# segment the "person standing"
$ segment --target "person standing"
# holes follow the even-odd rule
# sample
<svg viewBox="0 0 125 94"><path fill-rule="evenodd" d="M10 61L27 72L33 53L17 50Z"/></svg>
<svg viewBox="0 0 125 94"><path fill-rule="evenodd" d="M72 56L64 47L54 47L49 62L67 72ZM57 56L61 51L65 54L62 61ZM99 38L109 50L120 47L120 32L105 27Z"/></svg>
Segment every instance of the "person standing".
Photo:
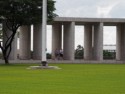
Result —
<svg viewBox="0 0 125 94"><path fill-rule="evenodd" d="M63 57L63 51L64 50L60 49L60 58L62 61Z"/></svg>
<svg viewBox="0 0 125 94"><path fill-rule="evenodd" d="M55 52L55 60L59 60L60 56L60 50L56 49Z"/></svg>

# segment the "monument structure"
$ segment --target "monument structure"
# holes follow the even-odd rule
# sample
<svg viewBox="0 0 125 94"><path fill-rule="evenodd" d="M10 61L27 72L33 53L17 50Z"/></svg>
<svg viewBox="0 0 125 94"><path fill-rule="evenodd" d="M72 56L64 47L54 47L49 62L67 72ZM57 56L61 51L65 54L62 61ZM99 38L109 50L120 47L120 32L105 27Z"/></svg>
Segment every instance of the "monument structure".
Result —
<svg viewBox="0 0 125 94"><path fill-rule="evenodd" d="M103 27L106 26L116 26L117 30L116 28L117 35L116 33L117 40L116 38L116 60L125 60L125 19L121 18L84 18L66 17L56 17L51 25L52 25L52 58L54 58L54 53L56 49L61 49L62 45L62 30L63 32L63 43L64 59L67 60L74 60L74 53L75 27L77 25L84 26L84 59L87 60L95 60L99 61L103 60ZM23 26L21 27L20 28L20 41L19 58L23 60L24 59L26 60L31 59L31 55L30 46L31 44L30 35L31 29L30 31L30 26ZM44 37L46 36L42 36L42 24L36 24L34 25L33 26L33 32L34 30L33 37L34 41L33 42L33 55L32 59L36 60L40 60L42 57L42 47L44 46L45 49L46 45L46 40L45 43L43 45L41 44L43 39L43 37L46 38ZM13 58L14 59L16 59L14 53L17 54L17 52L16 50L12 50ZM16 49L14 45L14 48L11 49ZM16 41L14 41L15 43L16 45ZM46 58L45 56L44 58ZM45 51L44 52L45 54Z"/></svg>

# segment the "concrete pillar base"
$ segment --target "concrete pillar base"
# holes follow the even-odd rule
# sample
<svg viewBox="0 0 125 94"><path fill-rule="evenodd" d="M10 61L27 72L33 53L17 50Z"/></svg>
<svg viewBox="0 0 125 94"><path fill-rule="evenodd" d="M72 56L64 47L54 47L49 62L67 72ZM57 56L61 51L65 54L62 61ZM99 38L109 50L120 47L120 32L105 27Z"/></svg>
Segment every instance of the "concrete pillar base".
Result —
<svg viewBox="0 0 125 94"><path fill-rule="evenodd" d="M84 59L87 60L92 60L92 25L85 25L84 28L85 29L84 32Z"/></svg>
<svg viewBox="0 0 125 94"><path fill-rule="evenodd" d="M33 42L33 59L36 60L41 60L42 58L42 40L41 42L42 38L42 24L35 24L33 28L34 33Z"/></svg>
<svg viewBox="0 0 125 94"><path fill-rule="evenodd" d="M94 25L94 45L93 52L94 50L93 55L94 60L103 60L103 23L98 23Z"/></svg>
<svg viewBox="0 0 125 94"><path fill-rule="evenodd" d="M58 23L54 23L52 26L52 59L56 59L55 52L56 50L60 50L61 49L62 39L62 24Z"/></svg>
<svg viewBox="0 0 125 94"><path fill-rule="evenodd" d="M64 51L63 55L64 53L63 57L64 56L63 58L66 60L74 60L74 40L75 34L74 36L75 30L75 22L70 22L72 23L64 23L64 41L63 41L64 43L63 47Z"/></svg>
<svg viewBox="0 0 125 94"><path fill-rule="evenodd" d="M20 41L20 46L19 55L19 59L24 60L32 59L31 58L31 49L30 51L31 44L31 40L30 42L31 38L30 35L31 37L31 27L29 26L23 26L21 27L20 28L20 35L19 33Z"/></svg>
<svg viewBox="0 0 125 94"><path fill-rule="evenodd" d="M125 24L120 24L118 25L117 26L117 31L116 34L117 32L116 36L117 34L116 45L116 60L125 60Z"/></svg>

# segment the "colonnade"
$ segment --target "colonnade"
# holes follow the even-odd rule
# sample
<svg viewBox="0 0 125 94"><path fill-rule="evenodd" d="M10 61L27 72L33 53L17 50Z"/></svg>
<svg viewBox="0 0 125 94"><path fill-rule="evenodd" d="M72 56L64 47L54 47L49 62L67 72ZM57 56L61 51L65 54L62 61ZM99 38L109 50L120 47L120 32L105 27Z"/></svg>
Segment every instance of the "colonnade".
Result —
<svg viewBox="0 0 125 94"><path fill-rule="evenodd" d="M16 60L17 58L17 34L16 34L11 46L12 50L11 48L11 52L9 58L11 60ZM6 44L7 45L5 41L7 41L7 40L10 36L12 33L8 28L7 30L7 25L6 27L5 23L3 23L3 46L4 48ZM7 53L8 53L8 52L7 51Z"/></svg>
<svg viewBox="0 0 125 94"><path fill-rule="evenodd" d="M18 60L16 59L25 60L33 59L36 60L41 60L41 51L42 47L41 43L42 37L41 30L42 32L42 25L40 24L36 24L38 25L34 25L33 28L34 35L33 36L33 54L31 51L31 26L22 26L18 29L19 33L19 34L17 38L17 33L15 37L14 36L14 41L12 43L12 48L9 58L11 60ZM5 44L5 42L12 32L8 29L7 29L6 25L3 24L3 47ZM19 51L17 48L17 41L18 37L19 37Z"/></svg>
<svg viewBox="0 0 125 94"><path fill-rule="evenodd" d="M96 23L94 24L85 24L84 27L85 28L84 33L85 37L84 35L84 59L87 60L103 60L103 23ZM53 28L52 31L53 32L52 35L52 41L53 39L52 46L52 57L54 57L54 51L57 49L61 49L61 41L62 43L61 39L62 29L64 34L63 42L64 58L65 59L70 60L74 60L74 44L75 28L75 22L69 22L67 23L59 24L57 23L53 24L52 27ZM63 26L63 30L62 28Z"/></svg>
<svg viewBox="0 0 125 94"><path fill-rule="evenodd" d="M62 31L63 33L63 57L64 55L63 59L68 60L74 60L74 41L75 37L74 39L75 35L75 22L70 22L66 23L63 23L63 27L61 23L57 24L59 23L54 23L52 26L52 58L55 58L55 51L56 49L60 50L62 46L61 43L62 45L62 39L61 41L62 37Z"/></svg>
<svg viewBox="0 0 125 94"><path fill-rule="evenodd" d="M42 42L42 31L41 33L42 29L42 25L40 24L36 24L38 25L33 25L33 47L32 58L31 55L31 26L24 26L20 27L20 31L19 29L20 33L19 36L20 40L20 44L19 49L20 47L19 52L19 59L23 60L28 59L41 60L42 54L41 56L42 51L41 53L42 47L41 42L42 44L41 40Z"/></svg>
<svg viewBox="0 0 125 94"><path fill-rule="evenodd" d="M85 28L84 33L85 37L84 35L84 59L87 60L103 60L103 23L95 23L94 25L92 24L87 24L83 27Z"/></svg>
<svg viewBox="0 0 125 94"><path fill-rule="evenodd" d="M75 34L75 28L76 22L72 21L70 22L54 22L52 25L52 58L55 58L55 50L57 49L61 49L63 48L63 53L64 57L62 57L66 60L74 60L74 54L75 50L74 46ZM104 23L102 22L89 23L91 22L87 23L82 24L84 25L84 60L99 60L99 61L103 60L103 31ZM24 60L26 60L31 59L31 48L30 50L31 44L31 26L22 26L19 31L20 31L19 35L20 43L20 48L18 52L17 49L17 36L15 36L15 40L13 42L12 47L12 51L10 57L10 59L17 59L17 52L19 55L19 59ZM123 23L119 23L116 25L117 29L116 49L116 60L125 60L125 24ZM42 47L41 43L42 37L42 25L40 24L38 25L34 25L33 28L33 52L32 59L37 60L40 60L42 56L41 55L41 51ZM10 31L5 28L2 30ZM6 38L4 38L3 41L3 46L4 44L4 40L6 40ZM9 34L11 32L7 33ZM63 32L63 37L62 35ZM63 38L63 42L62 40ZM63 43L63 47L62 46Z"/></svg>

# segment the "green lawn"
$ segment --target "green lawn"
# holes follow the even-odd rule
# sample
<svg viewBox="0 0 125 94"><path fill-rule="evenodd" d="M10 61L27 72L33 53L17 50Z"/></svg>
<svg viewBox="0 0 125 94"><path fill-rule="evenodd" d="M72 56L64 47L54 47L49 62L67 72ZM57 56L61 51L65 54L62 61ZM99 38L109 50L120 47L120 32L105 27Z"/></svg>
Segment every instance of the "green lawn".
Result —
<svg viewBox="0 0 125 94"><path fill-rule="evenodd" d="M125 94L125 65L123 64L52 64L50 65L58 66L63 69L57 70L50 70L52 69L44 70L46 69L38 70L31 70L25 69L28 67L34 64L12 64L12 65L5 66L7 65L0 65L0 94Z"/></svg>

